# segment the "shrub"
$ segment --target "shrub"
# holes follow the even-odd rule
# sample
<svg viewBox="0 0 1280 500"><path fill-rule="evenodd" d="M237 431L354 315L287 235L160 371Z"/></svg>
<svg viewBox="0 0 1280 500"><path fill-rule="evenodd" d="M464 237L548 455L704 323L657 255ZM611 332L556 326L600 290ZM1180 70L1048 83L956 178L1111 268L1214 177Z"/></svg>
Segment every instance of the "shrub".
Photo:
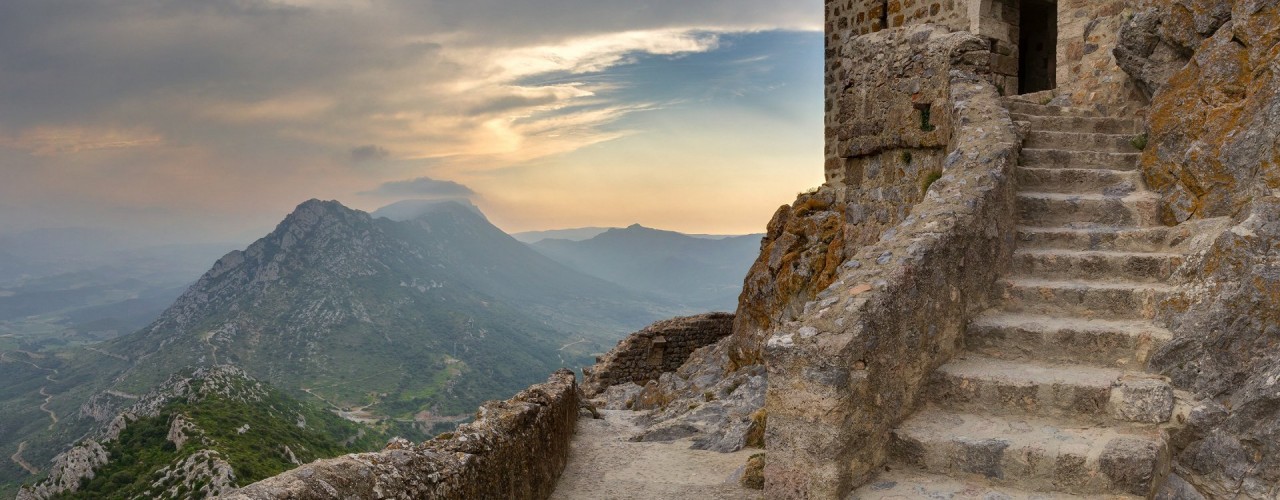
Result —
<svg viewBox="0 0 1280 500"><path fill-rule="evenodd" d="M941 178L942 173L937 171L931 171L926 175L922 181L922 187L921 192L922 196L926 194L931 185Z"/></svg>
<svg viewBox="0 0 1280 500"><path fill-rule="evenodd" d="M1138 150L1145 150L1148 144L1149 139L1147 134L1143 133L1132 138L1130 142L1133 147Z"/></svg>

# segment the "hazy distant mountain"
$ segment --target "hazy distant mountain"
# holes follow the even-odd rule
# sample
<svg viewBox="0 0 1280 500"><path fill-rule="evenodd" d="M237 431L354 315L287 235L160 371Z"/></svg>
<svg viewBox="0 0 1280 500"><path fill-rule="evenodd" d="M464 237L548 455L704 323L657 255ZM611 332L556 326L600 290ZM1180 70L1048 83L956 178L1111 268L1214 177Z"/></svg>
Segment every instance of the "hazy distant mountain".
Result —
<svg viewBox="0 0 1280 500"><path fill-rule="evenodd" d="M591 355L607 350L623 335L655 320L688 311L666 307L660 300L566 268L508 236L471 209L455 203L438 204L408 222L377 218L336 203L311 200L301 205L269 234L243 250L226 254L147 328L94 346L66 350L57 355L8 351L0 369L0 423L0 450L12 454L25 441L24 456L32 463L42 463L122 406L84 406L94 394L147 392L172 374L193 366L231 364L291 395L341 408L361 408L370 415L420 421L423 428L452 415L470 415L480 401L505 397L541 379L556 368L590 363ZM0 465L0 483L22 477L23 471L11 461ZM53 423L43 408L54 410L60 419Z"/></svg>
<svg viewBox="0 0 1280 500"><path fill-rule="evenodd" d="M124 388L144 387L185 366L229 362L288 391L308 390L340 406L372 405L372 411L406 417L429 407L447 413L469 412L477 402L516 391L565 363L577 362L627 329L637 327L663 313L641 297L606 282L573 272L537 254L491 225L477 213L457 203L438 204L412 220L398 222L346 208L339 203L312 201L303 204L270 234L244 250L226 255L149 328L103 346L106 350L140 360L124 377ZM570 350L561 346L585 338L590 341Z"/></svg>
<svg viewBox="0 0 1280 500"><path fill-rule="evenodd" d="M0 334L10 334L28 350L37 350L45 346L82 342L99 341L142 328L154 320L231 245L208 244L131 247L109 233L86 230L33 231L0 238ZM65 244L72 248L58 248Z"/></svg>
<svg viewBox="0 0 1280 500"><path fill-rule="evenodd" d="M581 228L577 228L537 231L532 231L513 233L512 237L522 242L532 244L547 239L560 239L572 241L581 241L589 239L599 235L613 228L603 227L585 227Z"/></svg>
<svg viewBox="0 0 1280 500"><path fill-rule="evenodd" d="M411 220L449 205L459 205L483 217L481 210L468 200L464 199L432 200L416 200L404 200L382 207L370 214L375 218L387 218L397 222Z"/></svg>
<svg viewBox="0 0 1280 500"><path fill-rule="evenodd" d="M582 241L590 239L612 229L623 229L611 227L584 227L577 228L521 232L510 234L516 239L525 243L532 244L549 239L557 239L573 241ZM702 239L723 239L736 237L741 235L688 234L684 235Z"/></svg>
<svg viewBox="0 0 1280 500"><path fill-rule="evenodd" d="M659 295L696 309L734 311L744 277L758 254L761 235L748 235L715 239L694 237L675 232L647 228L637 224L623 229L610 229L588 240L545 239L531 245L541 253L571 268L617 283L633 290Z"/></svg>

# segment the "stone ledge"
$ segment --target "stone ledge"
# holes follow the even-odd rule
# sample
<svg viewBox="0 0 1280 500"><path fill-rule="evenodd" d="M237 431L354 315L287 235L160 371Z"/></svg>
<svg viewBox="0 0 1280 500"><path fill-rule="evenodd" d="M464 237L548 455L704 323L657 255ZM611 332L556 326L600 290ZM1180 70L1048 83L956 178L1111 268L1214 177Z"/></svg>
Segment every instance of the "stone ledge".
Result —
<svg viewBox="0 0 1280 500"><path fill-rule="evenodd" d="M578 390L574 373L563 369L553 374L547 382L532 386L509 400L484 403L475 422L461 425L448 439L438 439L415 445L403 440L392 441L382 452L355 454L315 462L245 487L226 497L237 500L284 499L365 499L546 498L554 491L555 485L568 460L569 445L578 419Z"/></svg>

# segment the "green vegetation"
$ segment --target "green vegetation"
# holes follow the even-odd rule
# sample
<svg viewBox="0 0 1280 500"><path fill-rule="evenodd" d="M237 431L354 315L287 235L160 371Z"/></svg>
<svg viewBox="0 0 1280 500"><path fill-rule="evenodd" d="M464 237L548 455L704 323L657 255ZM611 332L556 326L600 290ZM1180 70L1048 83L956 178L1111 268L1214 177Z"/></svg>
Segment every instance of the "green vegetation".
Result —
<svg viewBox="0 0 1280 500"><path fill-rule="evenodd" d="M912 164L913 160L913 154L909 151L903 151L901 154L901 160L903 164L908 165Z"/></svg>
<svg viewBox="0 0 1280 500"><path fill-rule="evenodd" d="M231 466L238 485L244 485L295 468L285 447L302 463L352 452L376 450L383 441L384 435L366 430L358 425L288 397L269 387L261 400L252 395L259 391L251 386L252 380L233 380L231 390L220 389L217 393L199 400L181 399L166 404L158 415L132 421L116 440L105 445L112 460L96 472L95 478L84 482L79 491L61 495L57 498L71 499L162 498L165 491L179 485L180 477L165 478L164 470L182 463L203 450L213 451ZM180 450L167 437L171 424L179 416L191 422L197 430L188 432L188 440ZM208 478L194 478L197 482L185 497L203 498L207 492L201 491ZM216 459L206 456L204 466L213 467Z"/></svg>
<svg viewBox="0 0 1280 500"><path fill-rule="evenodd" d="M921 122L920 129L925 132L932 132L936 130L936 126L931 123L931 105L924 105L919 108Z"/></svg>
<svg viewBox="0 0 1280 500"><path fill-rule="evenodd" d="M934 183L942 177L942 173L939 171L929 171L923 179L922 182L921 194L924 195L932 185Z"/></svg>
<svg viewBox="0 0 1280 500"><path fill-rule="evenodd" d="M1149 138L1147 133L1143 133L1132 138L1130 142L1133 147L1138 150L1145 150L1148 145Z"/></svg>

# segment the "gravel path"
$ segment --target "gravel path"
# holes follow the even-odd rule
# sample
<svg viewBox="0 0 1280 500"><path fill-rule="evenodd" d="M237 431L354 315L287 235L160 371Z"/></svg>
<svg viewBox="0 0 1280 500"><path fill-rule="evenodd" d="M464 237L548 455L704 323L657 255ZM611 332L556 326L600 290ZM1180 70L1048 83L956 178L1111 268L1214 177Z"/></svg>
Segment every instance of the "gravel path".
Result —
<svg viewBox="0 0 1280 500"><path fill-rule="evenodd" d="M580 419L571 449L569 462L551 498L555 500L611 500L758 499L763 498L759 491L745 489L737 485L735 472L758 450L745 450L729 454L689 449L691 441L687 439L671 442L631 443L626 439L638 433L640 429L631 421L637 413L623 410L601 410L603 419L597 420L588 417Z"/></svg>

